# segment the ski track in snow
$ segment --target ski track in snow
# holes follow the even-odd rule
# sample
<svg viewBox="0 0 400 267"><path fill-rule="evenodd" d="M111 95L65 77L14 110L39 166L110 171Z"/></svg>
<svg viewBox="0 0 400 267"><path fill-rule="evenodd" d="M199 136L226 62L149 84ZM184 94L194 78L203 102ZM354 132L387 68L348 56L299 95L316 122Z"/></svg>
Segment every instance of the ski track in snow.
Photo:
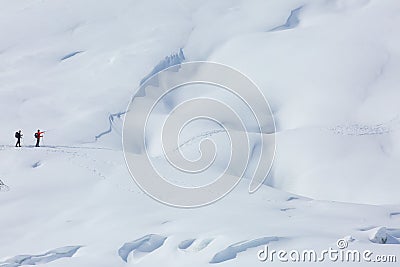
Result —
<svg viewBox="0 0 400 267"><path fill-rule="evenodd" d="M36 265L48 263L62 258L71 257L82 247L80 246L67 246L51 250L43 254L35 255L19 255L6 260L7 261L0 262L0 267L17 267L25 265Z"/></svg>
<svg viewBox="0 0 400 267"><path fill-rule="evenodd" d="M373 125L358 124L342 125L338 125L334 127L327 129L337 135L359 136L370 135L379 135L388 134L392 132L400 129L400 120L399 116L397 116L391 120L387 122Z"/></svg>
<svg viewBox="0 0 400 267"><path fill-rule="evenodd" d="M264 237L256 239L253 240L240 242L229 246L225 249L215 254L210 263L221 263L230 260L235 259L239 253L246 251L248 249L257 247L265 245L272 241L279 241L280 238L276 237Z"/></svg>
<svg viewBox="0 0 400 267"><path fill-rule="evenodd" d="M84 150L92 151L99 150L113 151L111 149L99 147L61 146L42 146L39 148L47 153L54 153L66 156L66 159L73 164L81 168L86 169L90 172L102 179L106 179L107 176L101 171L99 170L98 166L111 166L115 167L114 163L110 161L100 160ZM40 167L45 163L41 160L32 163L31 167L35 169ZM9 191L9 187L0 181L0 191ZM4 150L8 148L9 149L14 149L14 146L4 146L0 149ZM22 147L21 150L25 150L26 149L30 150L34 146L28 146L26 147ZM101 163L99 164L99 160Z"/></svg>
<svg viewBox="0 0 400 267"><path fill-rule="evenodd" d="M400 129L400 117L398 116L388 122L372 125L360 124L342 125L338 125L333 127L323 128L321 127L317 129L328 131L333 133L337 135L350 136L380 135L387 134L396 131ZM207 138L221 133L227 132L223 129L221 130L217 130L205 131L198 135L194 136L180 144L175 150L178 150L199 140Z"/></svg>
<svg viewBox="0 0 400 267"><path fill-rule="evenodd" d="M185 141L176 148L175 149L174 151L178 151L178 150L194 143L195 142L206 138L211 137L217 134L224 133L227 131L225 130L221 129L223 130L218 130L206 131L189 139ZM161 156L154 157L158 159L163 158L164 157L160 155Z"/></svg>
<svg viewBox="0 0 400 267"><path fill-rule="evenodd" d="M112 162L102 160L100 164L97 163L101 160L99 159L89 155L89 153L85 152L86 147L64 147L60 150L52 147L46 151L52 153L60 153L69 155L67 158L68 161L75 165L79 166L79 167L87 170L94 175L99 177L102 179L106 179L107 177L102 171L98 169L98 166L106 166L113 165ZM87 148L90 150L104 150L101 148L95 148ZM68 148L71 151L67 151ZM109 149L104 149L107 150Z"/></svg>
<svg viewBox="0 0 400 267"><path fill-rule="evenodd" d="M338 125L333 127L323 128L316 128L323 131L328 131L336 135L349 136L357 136L380 135L389 134L400 129L400 117L398 116L388 122L372 125L360 124L342 125ZM227 132L223 130L217 130L205 131L198 135L194 136L187 140L181 143L175 150L176 151L195 142L219 134ZM154 158L162 158L163 156L161 155Z"/></svg>

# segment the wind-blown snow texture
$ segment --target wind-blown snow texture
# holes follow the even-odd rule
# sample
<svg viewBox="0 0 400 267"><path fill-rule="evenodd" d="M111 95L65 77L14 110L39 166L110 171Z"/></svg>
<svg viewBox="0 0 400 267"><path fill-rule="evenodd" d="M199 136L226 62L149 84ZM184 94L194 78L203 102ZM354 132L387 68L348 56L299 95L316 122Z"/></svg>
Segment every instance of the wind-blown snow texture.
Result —
<svg viewBox="0 0 400 267"><path fill-rule="evenodd" d="M400 197L398 193L400 166L400 77L400 6L397 0L338 0L326 1L298 0L144 1L19 1L5 0L0 2L0 140L0 266L40 265L47 266L218 266L258 266L257 252L266 242L271 249L327 249L335 246L337 239L351 236L348 248L398 255L400 239ZM242 183L228 196L213 205L193 210L174 209L158 203L144 194L133 182L126 168L121 146L122 123L127 104L144 80L166 67L192 60L210 60L230 65L253 79L269 101L275 117L277 150L274 165L265 185L255 194L247 195L247 181ZM197 151L198 140L208 135L222 136L224 132L200 128L196 133L181 140L184 149ZM33 134L38 128L46 131L40 150L35 148ZM15 149L14 132L20 128L24 132L23 148ZM185 97L177 95L166 104L177 103ZM204 96L214 95L212 91L205 90Z"/></svg>

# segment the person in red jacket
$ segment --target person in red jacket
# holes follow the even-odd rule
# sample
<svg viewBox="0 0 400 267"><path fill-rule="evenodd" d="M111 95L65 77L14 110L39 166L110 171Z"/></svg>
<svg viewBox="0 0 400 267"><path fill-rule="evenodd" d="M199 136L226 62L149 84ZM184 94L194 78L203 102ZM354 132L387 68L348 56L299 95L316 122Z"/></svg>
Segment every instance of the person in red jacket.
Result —
<svg viewBox="0 0 400 267"><path fill-rule="evenodd" d="M41 132L38 128L38 131L34 134L36 135L34 135L37 141L36 142L36 147L39 147L40 140L43 136L42 134L45 132Z"/></svg>

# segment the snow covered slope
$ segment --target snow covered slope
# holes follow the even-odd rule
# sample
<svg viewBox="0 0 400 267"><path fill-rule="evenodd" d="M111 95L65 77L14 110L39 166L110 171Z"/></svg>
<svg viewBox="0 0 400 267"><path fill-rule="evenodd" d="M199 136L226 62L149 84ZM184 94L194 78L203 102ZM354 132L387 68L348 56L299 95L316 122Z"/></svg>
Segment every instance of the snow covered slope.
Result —
<svg viewBox="0 0 400 267"><path fill-rule="evenodd" d="M267 244L270 249L326 249L336 246L337 239L344 238L351 249L370 250L376 255L396 255L399 261L400 225L399 165L400 155L400 93L398 89L400 65L400 6L398 1L337 0L327 1L233 0L211 1L93 1L0 0L0 163L0 267L9 267L43 264L47 266L222 266L261 266L256 253ZM211 60L235 67L257 83L270 103L277 126L277 150L273 169L264 186L253 195L247 194L248 181L244 180L230 195L215 204L199 209L178 209L165 206L148 197L133 183L125 164L121 146L122 123L127 105L143 79L166 66L187 60ZM33 133L39 128L46 131L42 148L33 148ZM14 132L20 128L24 132L23 149L14 149ZM204 128L197 134L202 137L211 130ZM189 150L198 149L193 143L187 146Z"/></svg>

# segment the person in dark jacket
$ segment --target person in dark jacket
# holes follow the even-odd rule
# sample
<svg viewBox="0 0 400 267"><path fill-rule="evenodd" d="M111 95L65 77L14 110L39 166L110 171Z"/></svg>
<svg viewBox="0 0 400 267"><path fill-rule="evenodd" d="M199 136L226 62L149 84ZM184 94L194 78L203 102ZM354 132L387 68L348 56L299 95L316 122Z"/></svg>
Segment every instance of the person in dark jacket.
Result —
<svg viewBox="0 0 400 267"><path fill-rule="evenodd" d="M37 141L36 142L36 147L39 147L40 140L43 136L42 134L45 132L41 132L38 128L38 130L34 135Z"/></svg>
<svg viewBox="0 0 400 267"><path fill-rule="evenodd" d="M15 147L21 147L21 139L23 135L21 132L21 130L19 130L19 131L15 133L15 138L17 138L17 141Z"/></svg>

